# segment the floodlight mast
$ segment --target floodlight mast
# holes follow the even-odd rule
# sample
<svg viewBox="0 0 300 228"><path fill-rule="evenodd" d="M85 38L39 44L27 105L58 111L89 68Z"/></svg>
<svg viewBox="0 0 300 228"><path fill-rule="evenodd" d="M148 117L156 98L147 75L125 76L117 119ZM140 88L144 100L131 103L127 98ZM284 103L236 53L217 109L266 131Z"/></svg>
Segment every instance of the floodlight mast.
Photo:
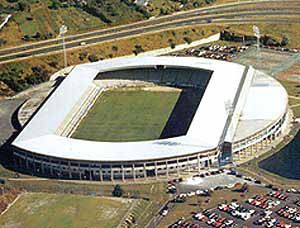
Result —
<svg viewBox="0 0 300 228"><path fill-rule="evenodd" d="M65 39L64 34L67 33L68 29L67 26L63 25L60 28L59 33L62 38L62 44L64 55L64 67L66 68L68 66L67 59L66 48L65 43Z"/></svg>
<svg viewBox="0 0 300 228"><path fill-rule="evenodd" d="M259 28L255 25L253 25L253 29L254 35L257 39L257 57L256 61L257 61L256 66L258 69L259 64L260 50L260 39L261 35L260 37L260 32Z"/></svg>

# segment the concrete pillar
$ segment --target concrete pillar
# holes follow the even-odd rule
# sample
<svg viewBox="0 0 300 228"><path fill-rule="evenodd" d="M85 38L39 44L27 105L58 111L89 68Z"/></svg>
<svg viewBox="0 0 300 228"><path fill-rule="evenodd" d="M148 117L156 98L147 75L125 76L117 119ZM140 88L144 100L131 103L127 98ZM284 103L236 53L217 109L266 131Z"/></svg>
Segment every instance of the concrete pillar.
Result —
<svg viewBox="0 0 300 228"><path fill-rule="evenodd" d="M133 162L132 167L133 178L134 182L136 178L135 170L135 166Z"/></svg>
<svg viewBox="0 0 300 228"><path fill-rule="evenodd" d="M100 178L101 183L103 180L103 176L102 165L100 164L99 172Z"/></svg>
<svg viewBox="0 0 300 228"><path fill-rule="evenodd" d="M155 160L155 174L157 180L158 178L158 173L157 162Z"/></svg>
<svg viewBox="0 0 300 228"><path fill-rule="evenodd" d="M190 166L189 157L187 157L187 166L188 174L190 174Z"/></svg>
<svg viewBox="0 0 300 228"><path fill-rule="evenodd" d="M27 170L29 168L28 159L28 154L26 152L25 157L25 164Z"/></svg>
<svg viewBox="0 0 300 228"><path fill-rule="evenodd" d="M253 145L251 145L251 154L252 156L255 155L255 146Z"/></svg>
<svg viewBox="0 0 300 228"><path fill-rule="evenodd" d="M33 166L34 173L36 173L36 168L35 159L35 155L33 155L33 160L32 158Z"/></svg>
<svg viewBox="0 0 300 228"><path fill-rule="evenodd" d="M89 180L92 180L92 172L90 162L89 165Z"/></svg>
<svg viewBox="0 0 300 228"><path fill-rule="evenodd" d="M166 161L166 173L167 179L169 176L169 172L168 161Z"/></svg>
<svg viewBox="0 0 300 228"><path fill-rule="evenodd" d="M69 178L72 179L72 173L70 161L68 161L68 170Z"/></svg>
<svg viewBox="0 0 300 228"><path fill-rule="evenodd" d="M240 161L241 157L241 151L243 150L241 150L237 152L238 161Z"/></svg>
<svg viewBox="0 0 300 228"><path fill-rule="evenodd" d="M122 180L124 183L125 179L125 176L124 165L121 165L122 173Z"/></svg>
<svg viewBox="0 0 300 228"><path fill-rule="evenodd" d="M79 177L81 181L82 179L82 175L80 167L80 163L78 163L78 167Z"/></svg>
<svg viewBox="0 0 300 228"><path fill-rule="evenodd" d="M146 179L147 178L147 174L146 163L142 164L144 165L144 178Z"/></svg>
<svg viewBox="0 0 300 228"><path fill-rule="evenodd" d="M113 167L114 166L110 165L111 179L111 181L114 181L114 172Z"/></svg>
<svg viewBox="0 0 300 228"><path fill-rule="evenodd" d="M62 169L62 161L60 159L59 163L60 175L61 178L63 170Z"/></svg>
<svg viewBox="0 0 300 228"><path fill-rule="evenodd" d="M198 171L199 174L201 171L201 165L200 160L200 156L198 153L197 157Z"/></svg>
<svg viewBox="0 0 300 228"><path fill-rule="evenodd" d="M177 157L177 175L179 178L180 174L180 170L179 159Z"/></svg>
<svg viewBox="0 0 300 228"><path fill-rule="evenodd" d="M41 161L41 173L44 174L44 162L42 158Z"/></svg>
<svg viewBox="0 0 300 228"><path fill-rule="evenodd" d="M53 176L53 168L52 159L49 159L50 169L50 175Z"/></svg>

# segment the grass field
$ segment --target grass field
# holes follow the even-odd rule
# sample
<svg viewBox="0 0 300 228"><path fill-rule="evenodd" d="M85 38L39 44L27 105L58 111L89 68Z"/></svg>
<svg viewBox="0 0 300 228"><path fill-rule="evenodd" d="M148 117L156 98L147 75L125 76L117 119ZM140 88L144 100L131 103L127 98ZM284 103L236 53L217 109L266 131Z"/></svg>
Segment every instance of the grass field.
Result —
<svg viewBox="0 0 300 228"><path fill-rule="evenodd" d="M5 214L0 217L0 227L12 227L16 228L21 227L31 228L36 227L55 227L59 228L68 227L102 227L100 228L116 227L127 212L134 201L132 200L123 200L108 198L61 194L32 193L23 195Z"/></svg>
<svg viewBox="0 0 300 228"><path fill-rule="evenodd" d="M87 115L82 121L72 137L82 139L100 141L132 141L156 139L159 138L170 115L180 95L180 91L174 90L166 92L164 91L145 91L141 89L118 89L104 92L98 99Z"/></svg>

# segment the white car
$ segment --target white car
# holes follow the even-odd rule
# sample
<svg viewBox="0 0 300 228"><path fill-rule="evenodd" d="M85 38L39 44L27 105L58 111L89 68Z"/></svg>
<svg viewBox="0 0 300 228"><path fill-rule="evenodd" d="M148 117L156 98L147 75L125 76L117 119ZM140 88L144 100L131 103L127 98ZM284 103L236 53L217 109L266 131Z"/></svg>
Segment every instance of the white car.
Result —
<svg viewBox="0 0 300 228"><path fill-rule="evenodd" d="M255 210L254 209L250 209L249 212L250 216L252 216L255 212Z"/></svg>
<svg viewBox="0 0 300 228"><path fill-rule="evenodd" d="M162 211L161 214L162 216L166 216L168 214L168 210L166 209Z"/></svg>
<svg viewBox="0 0 300 228"><path fill-rule="evenodd" d="M235 202L233 202L230 204L232 207L232 209L237 209L239 206L239 204Z"/></svg>
<svg viewBox="0 0 300 228"><path fill-rule="evenodd" d="M188 197L195 196L196 193L194 192L188 192L187 195Z"/></svg>
<svg viewBox="0 0 300 228"><path fill-rule="evenodd" d="M196 195L201 195L205 192L202 190L196 190L195 194L196 192Z"/></svg>
<svg viewBox="0 0 300 228"><path fill-rule="evenodd" d="M217 207L221 210L222 210L228 206L226 204L222 204Z"/></svg>
<svg viewBox="0 0 300 228"><path fill-rule="evenodd" d="M178 196L181 198L185 198L187 195L188 194L182 193Z"/></svg>
<svg viewBox="0 0 300 228"><path fill-rule="evenodd" d="M242 219L246 221L247 220L252 216L248 213L241 213L240 216Z"/></svg>
<svg viewBox="0 0 300 228"><path fill-rule="evenodd" d="M204 218L206 216L201 213L197 213L194 217L196 218L194 219L200 220Z"/></svg>
<svg viewBox="0 0 300 228"><path fill-rule="evenodd" d="M273 212L271 210L268 210L264 211L265 216L270 216Z"/></svg>
<svg viewBox="0 0 300 228"><path fill-rule="evenodd" d="M225 223L226 226L231 226L232 225L234 221L232 220L229 220L225 221Z"/></svg>

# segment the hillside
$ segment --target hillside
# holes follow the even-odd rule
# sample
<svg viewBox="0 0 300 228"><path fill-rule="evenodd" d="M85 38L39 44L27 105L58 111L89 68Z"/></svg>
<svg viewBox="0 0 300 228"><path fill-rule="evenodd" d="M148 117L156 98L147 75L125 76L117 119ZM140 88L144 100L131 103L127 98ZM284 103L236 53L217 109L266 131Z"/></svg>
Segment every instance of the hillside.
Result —
<svg viewBox="0 0 300 228"><path fill-rule="evenodd" d="M214 3L228 1L230 0L163 0L151 0L147 6L139 6L134 3L134 0L0 0L0 15L13 14L12 20L4 28L0 33L0 47L7 47L25 43L43 40L57 37L59 26L65 23L69 28L68 34L72 34L128 23L145 19L155 16L163 15L172 13L176 11L190 9L199 7Z"/></svg>

